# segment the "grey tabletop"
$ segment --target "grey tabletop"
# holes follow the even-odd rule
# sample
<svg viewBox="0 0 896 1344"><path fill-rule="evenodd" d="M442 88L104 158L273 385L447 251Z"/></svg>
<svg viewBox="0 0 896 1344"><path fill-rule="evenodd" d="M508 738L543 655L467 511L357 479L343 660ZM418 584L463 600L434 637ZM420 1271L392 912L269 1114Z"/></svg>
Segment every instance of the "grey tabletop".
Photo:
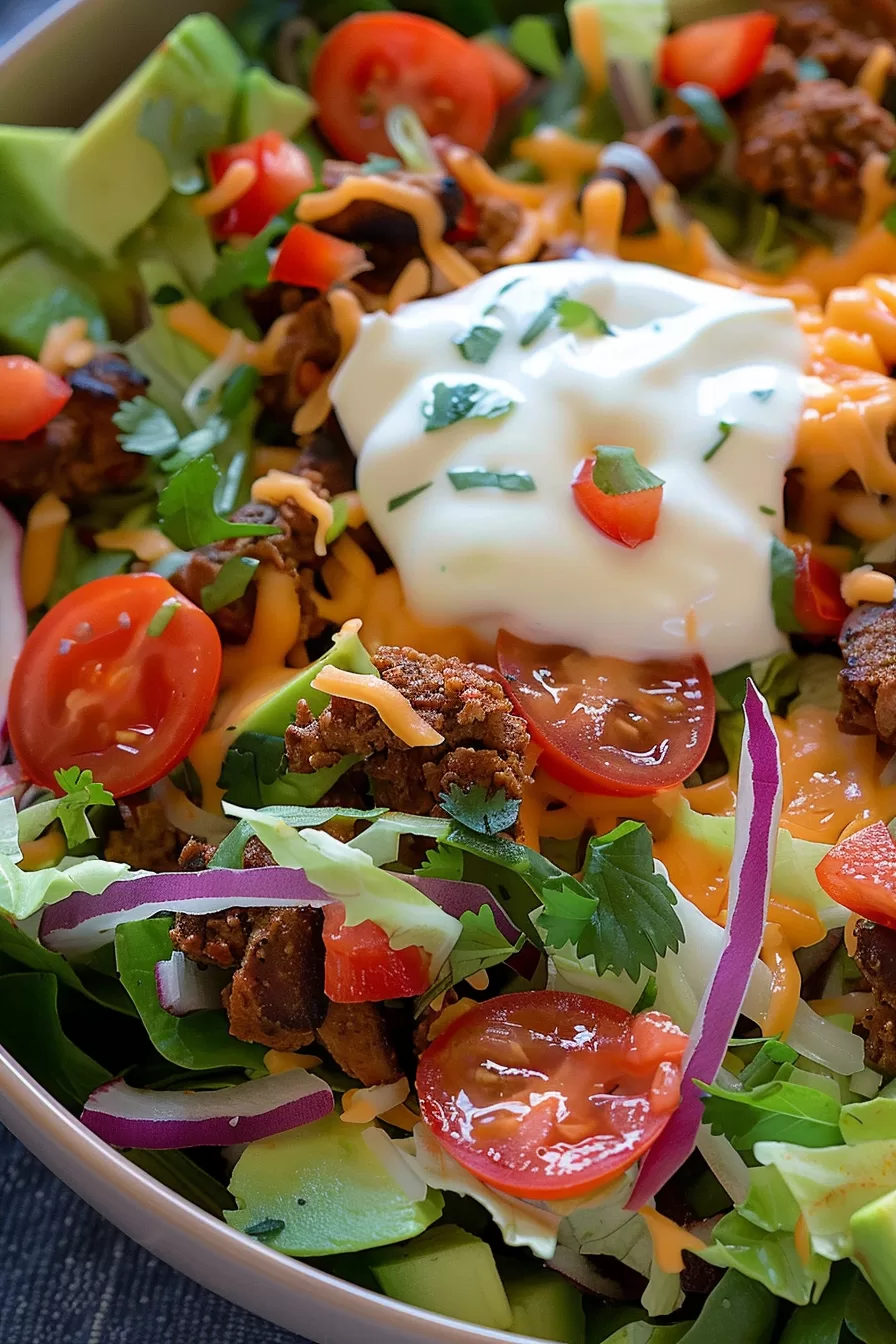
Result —
<svg viewBox="0 0 896 1344"><path fill-rule="evenodd" d="M125 1238L57 1180L0 1126L0 1340L5 1344L188 1344L296 1344L296 1337L233 1306L181 1276ZM0 0L0 46L48 6L44 0Z"/></svg>

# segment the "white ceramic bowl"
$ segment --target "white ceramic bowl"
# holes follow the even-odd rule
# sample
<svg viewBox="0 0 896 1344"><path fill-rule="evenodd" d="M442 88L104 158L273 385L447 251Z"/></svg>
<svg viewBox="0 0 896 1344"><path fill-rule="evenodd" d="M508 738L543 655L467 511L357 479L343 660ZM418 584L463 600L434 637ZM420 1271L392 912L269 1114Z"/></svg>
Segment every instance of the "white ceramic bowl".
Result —
<svg viewBox="0 0 896 1344"><path fill-rule="evenodd" d="M444 1344L527 1344L523 1337L473 1327L393 1302L288 1258L240 1234L173 1194L96 1138L35 1083L6 1052L0 1049L0 1120L56 1174L89 1203L157 1257L230 1300L279 1325L325 1344ZM128 74L171 27L194 8L209 8L223 15L237 6L229 0L199 6L176 0L63 0L0 52L0 121L44 125L76 125Z"/></svg>

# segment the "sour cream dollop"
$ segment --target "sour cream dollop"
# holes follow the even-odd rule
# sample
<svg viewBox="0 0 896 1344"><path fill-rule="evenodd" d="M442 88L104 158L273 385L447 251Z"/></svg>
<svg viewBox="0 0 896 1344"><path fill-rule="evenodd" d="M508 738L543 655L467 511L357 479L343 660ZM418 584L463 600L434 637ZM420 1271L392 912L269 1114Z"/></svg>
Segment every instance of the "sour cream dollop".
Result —
<svg viewBox="0 0 896 1344"><path fill-rule="evenodd" d="M333 383L333 403L359 462L358 487L368 517L399 571L409 606L429 623L462 625L492 639L501 627L537 643L574 645L591 653L633 660L702 653L714 673L780 648L770 596L772 534L781 529L783 475L791 461L801 408L805 344L791 304L703 282L655 267L596 258L516 266L496 272L455 293L366 318L359 339ZM632 550L608 539L579 513L570 485L577 465L600 445L626 446L665 483L656 537ZM427 433L427 415L438 385L473 385L513 404L499 419L468 418ZM552 311L540 334L530 339L534 320L561 294L588 305L612 327L611 336L564 330ZM483 486L458 490L450 477L462 468L533 479L528 492ZM499 333L485 363L467 360L458 342L479 325Z"/></svg>

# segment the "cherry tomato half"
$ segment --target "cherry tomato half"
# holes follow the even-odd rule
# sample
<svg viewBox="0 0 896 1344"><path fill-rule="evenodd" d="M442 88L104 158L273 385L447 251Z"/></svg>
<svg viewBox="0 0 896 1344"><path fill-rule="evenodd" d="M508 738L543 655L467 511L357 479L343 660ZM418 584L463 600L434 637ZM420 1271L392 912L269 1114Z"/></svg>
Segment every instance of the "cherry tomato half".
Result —
<svg viewBox="0 0 896 1344"><path fill-rule="evenodd" d="M270 280L300 287L327 291L338 281L349 278L368 266L365 251L355 244L323 233L307 225L299 223L291 228L282 243L270 273Z"/></svg>
<svg viewBox="0 0 896 1344"><path fill-rule="evenodd" d="M654 537L660 514L663 494L663 485L616 494L607 494L595 484L593 477L594 458L589 457L580 462L572 482L573 497L580 511L596 529L614 541L633 549Z"/></svg>
<svg viewBox="0 0 896 1344"><path fill-rule="evenodd" d="M250 140L210 152L208 158L210 175L215 185L220 181L231 164L239 160L249 160L258 171L255 182L231 207L214 218L215 233L221 238L242 235L256 236L277 214L295 201L299 195L314 185L314 173L307 155L278 131L268 131Z"/></svg>
<svg viewBox="0 0 896 1344"><path fill-rule="evenodd" d="M340 155L361 163L369 154L395 154L385 130L385 114L392 106L405 105L415 109L429 135L449 133L454 141L478 151L484 149L495 123L497 100L489 61L482 49L439 22L416 15L385 12L355 14L335 27L323 41L311 77L311 92L319 107L318 126Z"/></svg>
<svg viewBox="0 0 896 1344"><path fill-rule="evenodd" d="M72 388L64 379L45 369L37 362L23 355L0 356L0 440L22 440L46 426L65 405L72 396Z"/></svg>
<svg viewBox="0 0 896 1344"><path fill-rule="evenodd" d="M498 662L509 696L528 723L532 737L543 749L538 764L561 782L581 791L626 796L644 795L679 784L699 767L710 743L715 715L714 687L708 670L702 658L631 663L611 658L595 658L573 648L535 645L501 630L497 643Z"/></svg>
<svg viewBox="0 0 896 1344"><path fill-rule="evenodd" d="M660 50L660 83L668 88L674 89L685 83L696 83L712 90L719 98L726 99L741 91L759 71L768 48L773 40L777 21L774 16L762 11L754 11L740 15L715 17L685 26L665 39Z"/></svg>
<svg viewBox="0 0 896 1344"><path fill-rule="evenodd" d="M896 845L886 825L881 821L854 833L833 846L817 866L816 875L822 888L832 899L858 915L896 930Z"/></svg>
<svg viewBox="0 0 896 1344"><path fill-rule="evenodd" d="M501 107L511 102L527 89L532 79L526 66L498 42L488 37L473 39L487 57L495 87L498 103Z"/></svg>
<svg viewBox="0 0 896 1344"><path fill-rule="evenodd" d="M821 636L838 636L850 609L841 596L840 575L814 554L811 543L803 542L792 547L796 560L794 588L794 615L806 634Z"/></svg>
<svg viewBox="0 0 896 1344"><path fill-rule="evenodd" d="M325 906L323 936L325 947L325 994L328 999L337 1003L381 1002L388 999L416 997L426 991L430 984L430 956L414 945L398 950L391 948L387 934L370 919L351 927L345 927L345 912L341 903Z"/></svg>
<svg viewBox="0 0 896 1344"><path fill-rule="evenodd" d="M421 1114L439 1141L461 1164L489 1185L520 1198L565 1199L604 1185L633 1164L659 1136L678 1104L681 1064L688 1038L669 1018L653 1010L633 1016L619 1007L584 995L539 991L501 996L482 1003L449 1026L422 1055L416 1078Z"/></svg>
<svg viewBox="0 0 896 1344"><path fill-rule="evenodd" d="M14 750L26 774L36 783L55 789L54 770L74 765L91 770L115 797L129 795L156 782L184 759L209 718L217 692L222 656L220 640L212 620L156 574L111 576L85 584L54 605L29 636L14 672L9 695L9 731ZM173 615L167 619L166 603L173 605Z"/></svg>

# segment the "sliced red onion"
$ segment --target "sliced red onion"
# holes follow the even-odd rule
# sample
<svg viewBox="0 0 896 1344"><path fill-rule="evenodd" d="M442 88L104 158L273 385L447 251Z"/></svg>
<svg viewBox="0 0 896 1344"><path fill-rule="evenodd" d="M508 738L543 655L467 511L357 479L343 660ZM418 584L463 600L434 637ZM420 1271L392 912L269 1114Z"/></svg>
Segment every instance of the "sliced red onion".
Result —
<svg viewBox="0 0 896 1344"><path fill-rule="evenodd" d="M729 906L725 944L700 1006L683 1062L681 1103L644 1160L627 1207L638 1210L657 1194L695 1149L705 1105L697 1083L714 1081L733 1035L763 939L782 800L782 778L779 747L768 706L750 679L744 704L745 728L739 773L734 846L729 883Z"/></svg>
<svg viewBox="0 0 896 1344"><path fill-rule="evenodd" d="M27 622L20 581L20 556L22 540L21 528L9 512L0 504L0 760L3 756L6 740L5 728L9 688L14 667L25 641L27 630Z"/></svg>
<svg viewBox="0 0 896 1344"><path fill-rule="evenodd" d="M187 959L181 951L175 951L169 960L157 963L155 970L155 980L159 1003L164 1010L173 1016L182 1017L198 1011L215 1010L221 1007L221 991L227 979L213 967L202 967Z"/></svg>
<svg viewBox="0 0 896 1344"><path fill-rule="evenodd" d="M302 1069L296 1069L219 1090L190 1092L151 1091L135 1089L121 1079L103 1085L91 1094L80 1117L83 1124L108 1143L118 1148L177 1149L199 1146L223 1147L256 1141L322 1119L333 1110L333 1093L326 1083Z"/></svg>

